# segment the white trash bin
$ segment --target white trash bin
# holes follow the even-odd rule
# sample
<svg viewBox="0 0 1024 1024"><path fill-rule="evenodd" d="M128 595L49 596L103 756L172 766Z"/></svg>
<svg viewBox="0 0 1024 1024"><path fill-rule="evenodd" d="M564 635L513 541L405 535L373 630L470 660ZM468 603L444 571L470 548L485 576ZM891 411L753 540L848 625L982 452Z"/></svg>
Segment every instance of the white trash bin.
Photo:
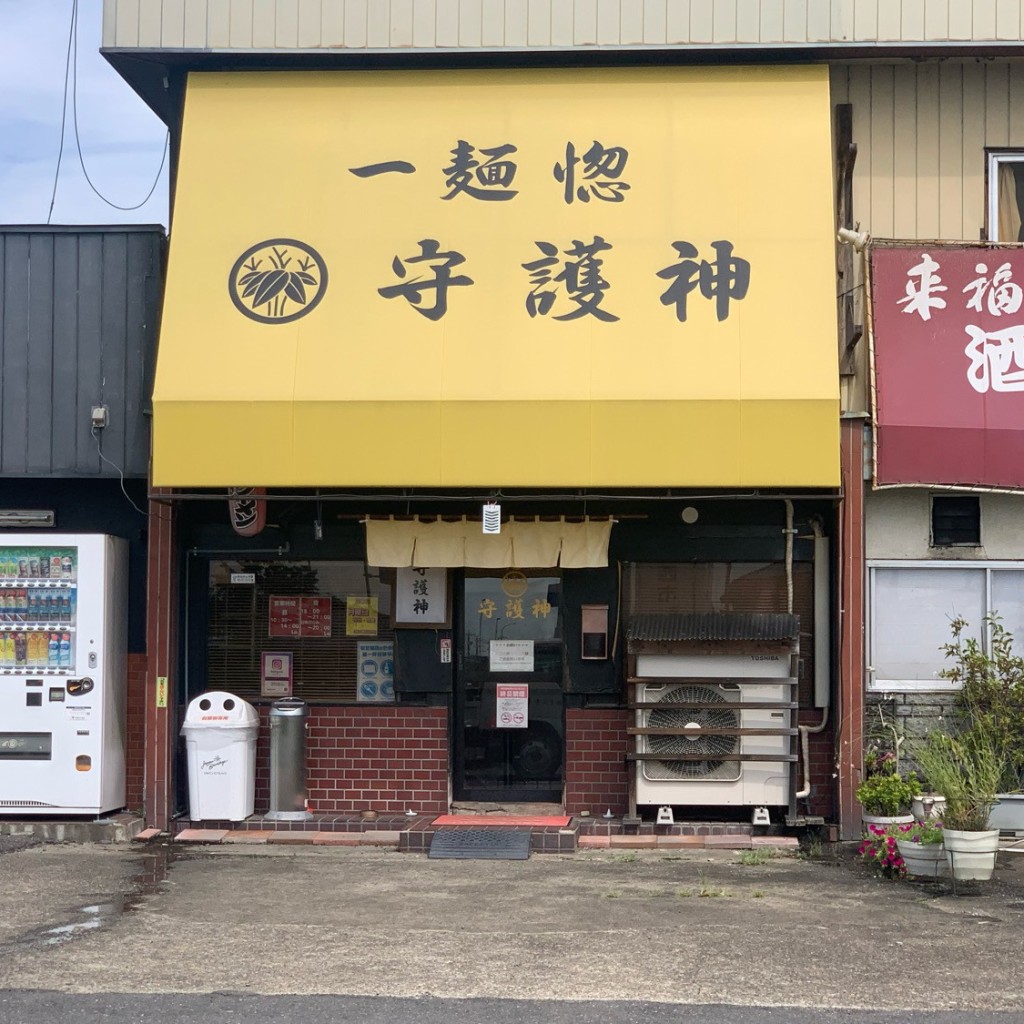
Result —
<svg viewBox="0 0 1024 1024"><path fill-rule="evenodd" d="M186 739L189 787L190 817L193 821L212 820L240 821L254 814L255 792L255 758L259 719L256 709L241 698L225 692L212 691L195 698L188 706L181 734Z"/></svg>

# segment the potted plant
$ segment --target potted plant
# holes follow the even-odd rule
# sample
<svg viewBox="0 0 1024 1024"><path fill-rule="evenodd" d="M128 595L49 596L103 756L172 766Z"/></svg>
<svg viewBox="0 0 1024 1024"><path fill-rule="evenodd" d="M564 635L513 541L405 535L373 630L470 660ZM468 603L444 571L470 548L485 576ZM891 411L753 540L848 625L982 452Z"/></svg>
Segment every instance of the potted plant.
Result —
<svg viewBox="0 0 1024 1024"><path fill-rule="evenodd" d="M897 827L897 848L904 865L907 874L927 878L936 878L944 876L947 872L946 856L943 844L943 826L941 822L931 817Z"/></svg>
<svg viewBox="0 0 1024 1024"><path fill-rule="evenodd" d="M905 777L896 771L882 771L867 776L857 789L856 796L862 807L862 817L865 825L887 825L913 823L914 818L910 812L913 799L921 794L920 785L914 772Z"/></svg>
<svg viewBox="0 0 1024 1024"><path fill-rule="evenodd" d="M959 685L956 701L956 715L974 727L984 730L1002 757L1002 766L989 826L1018 832L1024 830L1024 756L1024 657L1013 652L1014 638L997 616L988 616L984 622L989 635L987 651L977 637L966 635L967 622L959 617L952 622L952 641L942 648L952 664L939 674Z"/></svg>
<svg viewBox="0 0 1024 1024"><path fill-rule="evenodd" d="M929 779L944 793L946 800L943 823L943 844L954 879L988 880L994 871L1000 830L989 828L989 815L997 793L1004 761L992 737L974 722L957 736L933 731L916 752L917 761Z"/></svg>

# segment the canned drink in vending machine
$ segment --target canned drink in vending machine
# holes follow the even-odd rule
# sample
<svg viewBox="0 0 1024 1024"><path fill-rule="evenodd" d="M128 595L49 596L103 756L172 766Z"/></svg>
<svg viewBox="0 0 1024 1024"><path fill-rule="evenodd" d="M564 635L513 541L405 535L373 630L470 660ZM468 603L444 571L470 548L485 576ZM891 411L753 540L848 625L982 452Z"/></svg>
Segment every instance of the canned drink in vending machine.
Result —
<svg viewBox="0 0 1024 1024"><path fill-rule="evenodd" d="M61 555L55 554L50 557L50 564L49 575L51 578L58 579L61 577L62 569L62 564Z"/></svg>
<svg viewBox="0 0 1024 1024"><path fill-rule="evenodd" d="M5 632L0 640L0 656L5 667L13 667L15 663L15 655L14 634L10 632Z"/></svg>
<svg viewBox="0 0 1024 1024"><path fill-rule="evenodd" d="M61 575L63 579L68 580L73 579L74 565L73 561L69 554L62 557L61 568Z"/></svg>

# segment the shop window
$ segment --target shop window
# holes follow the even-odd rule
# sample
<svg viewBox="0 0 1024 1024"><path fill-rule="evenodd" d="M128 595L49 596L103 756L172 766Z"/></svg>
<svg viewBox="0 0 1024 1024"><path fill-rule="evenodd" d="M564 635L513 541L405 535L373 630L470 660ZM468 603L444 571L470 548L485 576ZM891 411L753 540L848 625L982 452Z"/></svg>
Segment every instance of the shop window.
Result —
<svg viewBox="0 0 1024 1024"><path fill-rule="evenodd" d="M639 613L677 614L698 613L787 613L787 583L785 565L780 562L709 562L705 563L628 563L624 579L623 608L627 617ZM808 562L796 562L793 567L793 611L800 619L799 699L802 708L813 706L814 665L813 648L813 565Z"/></svg>
<svg viewBox="0 0 1024 1024"><path fill-rule="evenodd" d="M997 616L1014 637L1015 651L1024 655L1024 563L971 563L933 562L872 563L869 567L869 618L868 659L869 687L878 690L948 690L953 685L939 675L948 663L942 647L951 641L951 621L960 616L968 622L968 633L988 643L984 623L987 616Z"/></svg>
<svg viewBox="0 0 1024 1024"><path fill-rule="evenodd" d="M207 688L225 690L249 698L261 696L263 653L284 652L292 654L293 695L308 701L356 701L361 644L375 644L375 657L381 645L393 644L390 586L380 578L379 571L360 562L311 561L214 561L209 564L209 606L207 648Z"/></svg>
<svg viewBox="0 0 1024 1024"><path fill-rule="evenodd" d="M931 546L936 547L959 546L977 546L981 545L980 500L977 496L947 496L933 495L931 501Z"/></svg>
<svg viewBox="0 0 1024 1024"><path fill-rule="evenodd" d="M1006 150L988 152L987 175L988 198L987 219L987 237L989 241L1015 243L1024 241L1024 150Z"/></svg>

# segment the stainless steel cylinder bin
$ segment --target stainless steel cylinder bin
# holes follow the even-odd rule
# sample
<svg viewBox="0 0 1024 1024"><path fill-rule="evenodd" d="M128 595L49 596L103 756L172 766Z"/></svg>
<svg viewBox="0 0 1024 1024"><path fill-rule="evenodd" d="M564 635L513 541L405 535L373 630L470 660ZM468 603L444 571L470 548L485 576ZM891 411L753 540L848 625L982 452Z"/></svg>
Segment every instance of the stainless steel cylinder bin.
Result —
<svg viewBox="0 0 1024 1024"><path fill-rule="evenodd" d="M285 698L272 702L270 713L270 804L267 818L274 820L308 820L311 816L307 809L307 772L306 757L307 703L297 698Z"/></svg>

